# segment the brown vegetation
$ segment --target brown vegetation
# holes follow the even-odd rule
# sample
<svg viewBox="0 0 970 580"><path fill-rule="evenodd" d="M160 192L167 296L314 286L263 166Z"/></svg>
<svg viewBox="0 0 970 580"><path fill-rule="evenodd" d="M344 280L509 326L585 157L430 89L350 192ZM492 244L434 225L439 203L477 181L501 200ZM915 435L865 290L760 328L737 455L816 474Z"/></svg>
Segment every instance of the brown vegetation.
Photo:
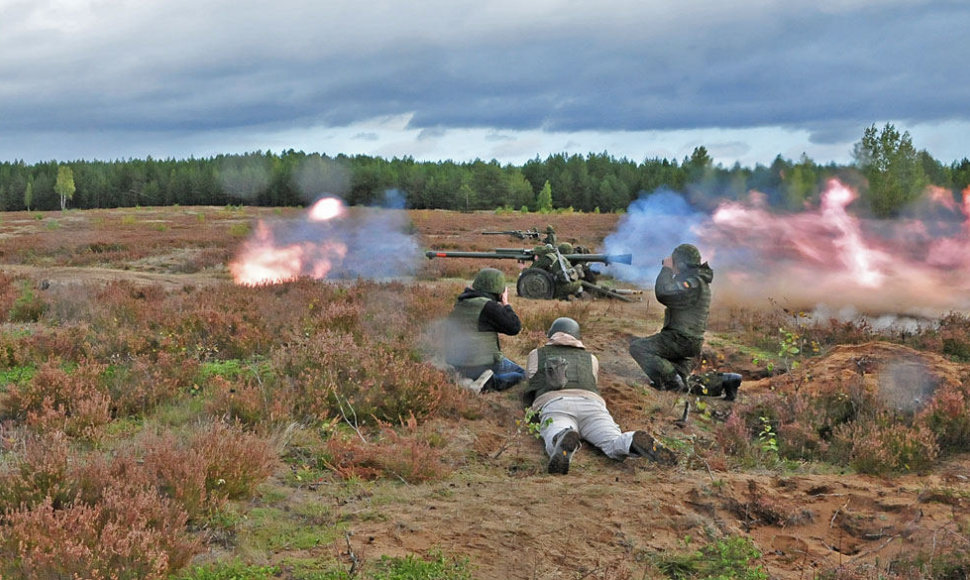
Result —
<svg viewBox="0 0 970 580"><path fill-rule="evenodd" d="M502 339L507 355L522 362L556 316L573 316L583 325L586 344L600 357L602 391L622 428L647 428L679 454L678 466L666 469L637 459L616 463L586 445L565 477L547 475L543 450L524 424L517 389L470 398L434 362L435 324L482 263L474 260L428 261L413 281L297 282L253 287L233 286L224 267L254 218L281 215L271 210L206 207L0 215L0 576L12 577L161 578L227 562L269 567L264 577L319 578L367 577L381 557L445 555L467 561L474 578L627 578L690 577L689 562L701 558L722 566L736 561L728 550L739 537L755 548L755 557L727 575L755 578L957 578L970 572L970 518L966 447L970 436L970 322L958 312L915 332L885 332L837 321L808 323L777 305L715 307L702 366L741 372L746 377L737 403L693 398L689 422L677 424L686 399L644 387L641 373L626 351L628 338L657 330L662 311L647 293L641 302L512 300L525 325L521 335ZM616 215L505 215L417 211L409 213L422 247L482 250L523 244L477 234L482 230L556 227L561 239L595 247L615 226ZM517 265L497 264L512 276Z"/></svg>

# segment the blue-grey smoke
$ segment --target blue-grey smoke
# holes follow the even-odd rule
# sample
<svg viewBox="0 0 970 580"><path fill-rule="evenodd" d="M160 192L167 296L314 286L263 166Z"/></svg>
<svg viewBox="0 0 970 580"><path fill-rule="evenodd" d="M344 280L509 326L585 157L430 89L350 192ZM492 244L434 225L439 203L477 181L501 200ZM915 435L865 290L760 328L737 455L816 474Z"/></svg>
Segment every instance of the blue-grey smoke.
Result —
<svg viewBox="0 0 970 580"><path fill-rule="evenodd" d="M330 273L329 278L386 278L413 275L417 270L423 257L416 236L409 233L411 224L404 209L406 198L397 190L386 190L381 207L360 208L352 218L345 220L347 252L345 259Z"/></svg>
<svg viewBox="0 0 970 580"><path fill-rule="evenodd" d="M632 265L611 264L607 271L616 278L642 286L651 286L660 270L661 262L680 243L697 243L697 228L707 220L707 215L692 208L681 194L665 189L659 189L652 193L644 194L632 203L618 222L616 231L604 239L605 253L612 254L630 253L633 257Z"/></svg>

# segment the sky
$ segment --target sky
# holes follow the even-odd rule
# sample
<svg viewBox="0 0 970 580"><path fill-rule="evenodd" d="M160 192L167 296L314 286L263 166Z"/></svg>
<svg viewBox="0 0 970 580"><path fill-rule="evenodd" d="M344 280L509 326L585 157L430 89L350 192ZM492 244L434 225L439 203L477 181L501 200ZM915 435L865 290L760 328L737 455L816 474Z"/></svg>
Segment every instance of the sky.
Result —
<svg viewBox="0 0 970 580"><path fill-rule="evenodd" d="M717 165L768 166L777 155L796 161L804 154L819 163L847 164L866 127L891 125L911 135L914 146L946 164L970 157L970 3L965 0L559 0L273 0L0 0L0 160L24 162L204 157L258 151L409 157L422 161L495 160L513 165L550 155L604 153L637 161L660 158L682 160L704 145Z"/></svg>

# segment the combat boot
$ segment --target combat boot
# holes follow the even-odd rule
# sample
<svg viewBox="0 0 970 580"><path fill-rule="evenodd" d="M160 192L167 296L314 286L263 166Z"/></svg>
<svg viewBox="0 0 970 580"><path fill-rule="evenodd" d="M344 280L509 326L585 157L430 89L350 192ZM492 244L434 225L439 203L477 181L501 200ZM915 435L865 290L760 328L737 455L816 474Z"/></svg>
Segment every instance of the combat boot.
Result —
<svg viewBox="0 0 970 580"><path fill-rule="evenodd" d="M664 390L680 392L688 392L688 388L683 379L679 373L675 373L672 379L664 382Z"/></svg>
<svg viewBox="0 0 970 580"><path fill-rule="evenodd" d="M726 401L734 401L742 381L742 376L737 373L721 373L721 377L722 385Z"/></svg>
<svg viewBox="0 0 970 580"><path fill-rule="evenodd" d="M676 463L676 455L670 450L662 445L646 432L638 430L634 432L629 451L630 455L647 458L657 463L664 465L672 465Z"/></svg>
<svg viewBox="0 0 970 580"><path fill-rule="evenodd" d="M578 432L572 429L567 429L558 434L558 438L548 466L548 473L564 475L568 473L571 458L580 445L580 436Z"/></svg>

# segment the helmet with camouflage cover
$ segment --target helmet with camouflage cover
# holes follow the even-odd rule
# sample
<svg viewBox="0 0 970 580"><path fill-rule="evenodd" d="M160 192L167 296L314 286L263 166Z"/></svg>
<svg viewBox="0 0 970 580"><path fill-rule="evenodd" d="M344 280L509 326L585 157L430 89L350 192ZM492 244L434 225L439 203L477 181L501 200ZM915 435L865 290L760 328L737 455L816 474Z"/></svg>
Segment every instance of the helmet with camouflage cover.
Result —
<svg viewBox="0 0 970 580"><path fill-rule="evenodd" d="M574 250L573 245L568 242L563 242L559 244L558 249L561 254L572 254Z"/></svg>
<svg viewBox="0 0 970 580"><path fill-rule="evenodd" d="M697 268L701 263L701 256L699 251L694 245L685 243L680 245L675 248L672 254L673 261L677 267L681 269L688 268Z"/></svg>
<svg viewBox="0 0 970 580"><path fill-rule="evenodd" d="M493 268L484 268L476 274L472 284L472 288L481 292L487 292L495 294L502 294L506 287L505 275L500 270Z"/></svg>
<svg viewBox="0 0 970 580"><path fill-rule="evenodd" d="M581 338L580 326L574 319L567 317L559 317L551 325L547 333L547 337L551 337L558 332L563 332L572 336L577 339Z"/></svg>

